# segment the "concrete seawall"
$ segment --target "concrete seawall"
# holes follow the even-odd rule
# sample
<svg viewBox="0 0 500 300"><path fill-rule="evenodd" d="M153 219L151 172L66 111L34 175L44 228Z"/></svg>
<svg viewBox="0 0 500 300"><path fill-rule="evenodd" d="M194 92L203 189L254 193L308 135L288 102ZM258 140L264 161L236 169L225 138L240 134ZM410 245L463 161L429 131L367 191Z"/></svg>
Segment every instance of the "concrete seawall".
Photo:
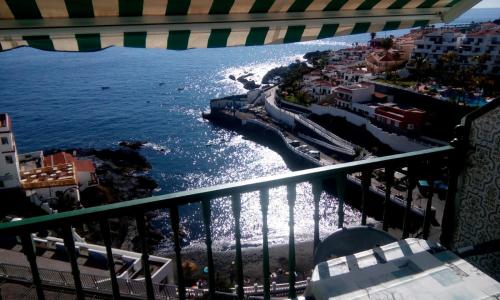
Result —
<svg viewBox="0 0 500 300"><path fill-rule="evenodd" d="M251 124L262 127L262 128L273 131L274 132L279 136L280 136L283 142L288 149L293 153L299 157L303 159L317 167L324 166L324 165L320 163L321 162L300 151L295 147L292 146L287 139L280 130L261 121L257 120L253 119L255 120L243 120L242 123L243 126Z"/></svg>

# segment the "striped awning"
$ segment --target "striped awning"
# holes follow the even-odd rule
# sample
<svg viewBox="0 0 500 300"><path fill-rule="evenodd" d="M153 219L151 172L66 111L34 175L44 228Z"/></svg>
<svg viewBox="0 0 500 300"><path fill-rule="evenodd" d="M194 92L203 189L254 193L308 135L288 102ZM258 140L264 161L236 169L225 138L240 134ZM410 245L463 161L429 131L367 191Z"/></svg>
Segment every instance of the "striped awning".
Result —
<svg viewBox="0 0 500 300"><path fill-rule="evenodd" d="M0 51L25 45L45 50L72 51L93 51L112 46L151 48L162 48L180 50L195 48L259 45L297 42L336 36L414 27L452 20L481 0L0 0Z"/></svg>

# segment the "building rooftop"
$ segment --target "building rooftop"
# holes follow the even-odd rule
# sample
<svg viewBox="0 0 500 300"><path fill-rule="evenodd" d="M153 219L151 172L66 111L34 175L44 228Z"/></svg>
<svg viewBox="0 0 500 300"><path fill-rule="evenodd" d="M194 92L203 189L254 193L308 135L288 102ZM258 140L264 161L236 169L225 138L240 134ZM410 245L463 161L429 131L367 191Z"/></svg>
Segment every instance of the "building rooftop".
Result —
<svg viewBox="0 0 500 300"><path fill-rule="evenodd" d="M383 107L389 107L402 111L404 111L416 113L425 113L425 111L417 108L405 105L388 102L390 103L382 103L378 106Z"/></svg>
<svg viewBox="0 0 500 300"><path fill-rule="evenodd" d="M55 165L72 163L76 160L74 158L71 154L64 152L60 152L50 155L44 156L44 165L47 166L55 166Z"/></svg>
<svg viewBox="0 0 500 300"><path fill-rule="evenodd" d="M77 159L72 155L68 153L64 152L60 152L50 155L44 156L44 166L55 166L63 164L74 164L76 172L86 172L95 173L95 168L94 164L92 160L81 160Z"/></svg>
<svg viewBox="0 0 500 300"><path fill-rule="evenodd" d="M67 164L62 164L33 169L33 170L21 172L21 184L22 188L27 189L47 188L50 187L64 186L77 185L77 179L76 179L74 163L65 163Z"/></svg>

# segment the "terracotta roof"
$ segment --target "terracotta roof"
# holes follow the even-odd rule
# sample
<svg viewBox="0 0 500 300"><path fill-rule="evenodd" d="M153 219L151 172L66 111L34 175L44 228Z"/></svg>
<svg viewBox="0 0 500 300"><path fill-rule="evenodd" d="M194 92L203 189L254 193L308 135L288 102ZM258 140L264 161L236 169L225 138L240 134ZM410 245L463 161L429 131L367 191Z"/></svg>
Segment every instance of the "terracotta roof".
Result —
<svg viewBox="0 0 500 300"><path fill-rule="evenodd" d="M76 171L85 172L95 173L95 168L94 163L90 160L81 160L75 159L73 155L65 152L60 152L50 155L44 157L44 166L47 167L55 166L63 164L74 164Z"/></svg>
<svg viewBox="0 0 500 300"><path fill-rule="evenodd" d="M75 160L75 167L77 172L87 172L94 173L96 172L94 164L92 160Z"/></svg>
<svg viewBox="0 0 500 300"><path fill-rule="evenodd" d="M47 166L55 166L55 165L71 163L75 161L74 157L70 154L65 152L60 152L50 155L44 157L44 165Z"/></svg>

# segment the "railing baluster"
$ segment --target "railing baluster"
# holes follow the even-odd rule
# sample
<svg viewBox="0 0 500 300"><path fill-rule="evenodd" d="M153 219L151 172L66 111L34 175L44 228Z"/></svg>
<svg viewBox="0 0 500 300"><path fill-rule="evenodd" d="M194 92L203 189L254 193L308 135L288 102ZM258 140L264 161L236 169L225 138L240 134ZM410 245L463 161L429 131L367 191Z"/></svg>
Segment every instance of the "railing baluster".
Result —
<svg viewBox="0 0 500 300"><path fill-rule="evenodd" d="M455 218L456 211L455 210L455 199L457 188L458 175L460 170L461 165L464 163L460 161L461 156L459 151L455 151L449 156L446 164L448 173L448 188L446 192L445 207L444 205L441 227L440 243L444 246L450 248L452 245L452 241L454 234L454 230L456 229Z"/></svg>
<svg viewBox="0 0 500 300"><path fill-rule="evenodd" d="M423 228L423 238L426 239L429 237L430 230L430 226L432 214L432 203L434 192L434 180L430 179L428 181L429 187L425 213L424 217Z"/></svg>
<svg viewBox="0 0 500 300"><path fill-rule="evenodd" d="M186 290L185 285L182 265L181 250L179 234L179 213L178 208L179 207L175 206L170 208L170 215L174 241L174 249L176 256L176 263L178 279L178 289L179 299L182 300L186 299Z"/></svg>
<svg viewBox="0 0 500 300"><path fill-rule="evenodd" d="M413 196L413 191L416 185L416 181L414 171L414 166L409 165L408 168L408 172L407 176L408 180L407 182L408 186L407 192L406 203L405 211L404 215L403 230L402 238L405 239L409 237L410 218L411 208Z"/></svg>
<svg viewBox="0 0 500 300"><path fill-rule="evenodd" d="M202 202L203 218L205 229L206 240L207 252L208 270L209 274L208 273L209 296L211 300L215 300L215 278L213 257L212 250L211 224L211 213L210 200L205 198Z"/></svg>
<svg viewBox="0 0 500 300"><path fill-rule="evenodd" d="M386 183L385 188L385 196L383 208L383 229L384 231L388 231L389 225L389 219L388 221L389 213L389 208L391 200L391 191L394 179L394 169L391 167L386 167L385 170L385 179Z"/></svg>
<svg viewBox="0 0 500 300"><path fill-rule="evenodd" d="M108 270L109 268L112 290L114 299L120 299L120 293L116 275L114 260L112 252L112 243L110 231L109 223L107 219L100 220L100 228L103 239L105 245L107 258Z"/></svg>
<svg viewBox="0 0 500 300"><path fill-rule="evenodd" d="M32 275L32 280L36 288L37 297L41 300L45 299L39 271L36 260L36 255L31 236L28 232L21 234L22 248L25 255L26 256L30 266Z"/></svg>
<svg viewBox="0 0 500 300"><path fill-rule="evenodd" d="M322 185L321 181L315 181L313 182L312 183L312 187L314 206L314 239L313 250L317 250L316 249L320 242L319 223L320 219L319 214L319 208L320 198L322 190Z"/></svg>
<svg viewBox="0 0 500 300"><path fill-rule="evenodd" d="M232 200L232 206L233 214L235 221L235 232L236 254L236 261L237 289L237 295L240 300L244 298L244 293L243 286L244 282L243 277L243 265L242 261L241 238L240 224L241 202L241 198L239 194L235 194L231 196Z"/></svg>
<svg viewBox="0 0 500 300"><path fill-rule="evenodd" d="M336 176L336 177L337 199L338 197L338 228L343 228L344 220L344 201L345 197L346 179L346 175L345 173L341 173Z"/></svg>
<svg viewBox="0 0 500 300"><path fill-rule="evenodd" d="M298 296L296 294L295 283L296 280L295 275L296 262L295 259L295 250L294 227L294 209L296 197L296 184L288 184L287 187L287 194L289 209L289 258L288 256L289 264L289 289L288 296L290 299L294 299Z"/></svg>
<svg viewBox="0 0 500 300"><path fill-rule="evenodd" d="M150 269L149 263L149 259L147 237L144 215L142 212L136 215L136 221L141 248L142 253L141 258L142 266L144 274L146 287L146 292L148 299L153 299L155 298Z"/></svg>
<svg viewBox="0 0 500 300"><path fill-rule="evenodd" d="M82 287L82 283L81 281L79 268L77 263L77 259L74 240L73 236L73 232L71 226L65 226L63 229L64 241L64 245L65 245L70 262L75 286L76 294L78 300L84 300L84 295Z"/></svg>
<svg viewBox="0 0 500 300"><path fill-rule="evenodd" d="M269 201L269 189L260 189L260 200L262 213L263 227L262 225L263 243L263 272L264 280L263 278L264 298L266 300L270 300L270 272L269 259L268 236L268 227L267 220Z"/></svg>
<svg viewBox="0 0 500 300"><path fill-rule="evenodd" d="M371 184L371 171L363 171L361 177L362 192L361 213L362 213L361 222L362 225L366 225L367 214L366 213L366 208L368 200L369 194L369 188Z"/></svg>

